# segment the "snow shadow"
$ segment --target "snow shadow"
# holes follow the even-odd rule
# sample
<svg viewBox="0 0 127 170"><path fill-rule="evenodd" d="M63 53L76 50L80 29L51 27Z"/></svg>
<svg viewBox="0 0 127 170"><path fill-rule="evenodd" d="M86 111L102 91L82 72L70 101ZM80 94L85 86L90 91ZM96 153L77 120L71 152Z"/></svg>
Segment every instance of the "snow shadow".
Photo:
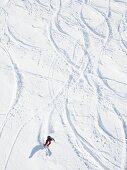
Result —
<svg viewBox="0 0 127 170"><path fill-rule="evenodd" d="M30 154L29 158L32 158L34 154L40 150L43 150L44 148L44 146L40 145L36 145L32 150Z"/></svg>
<svg viewBox="0 0 127 170"><path fill-rule="evenodd" d="M29 158L32 158L34 154L35 154L40 150L46 149L46 155L51 156L52 153L49 148L45 148L43 142L42 143L43 139L42 141L40 135L41 133L41 125L39 131L37 141L39 144L34 147L31 152Z"/></svg>

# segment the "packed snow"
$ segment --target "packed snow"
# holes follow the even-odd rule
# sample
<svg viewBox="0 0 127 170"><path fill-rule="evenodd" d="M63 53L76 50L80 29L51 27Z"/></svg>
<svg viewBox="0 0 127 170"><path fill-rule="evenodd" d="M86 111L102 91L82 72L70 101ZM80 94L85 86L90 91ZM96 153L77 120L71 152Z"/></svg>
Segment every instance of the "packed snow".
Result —
<svg viewBox="0 0 127 170"><path fill-rule="evenodd" d="M127 170L127 0L1 0L0 3L0 170ZM48 135L52 136L55 139L47 149L43 145Z"/></svg>

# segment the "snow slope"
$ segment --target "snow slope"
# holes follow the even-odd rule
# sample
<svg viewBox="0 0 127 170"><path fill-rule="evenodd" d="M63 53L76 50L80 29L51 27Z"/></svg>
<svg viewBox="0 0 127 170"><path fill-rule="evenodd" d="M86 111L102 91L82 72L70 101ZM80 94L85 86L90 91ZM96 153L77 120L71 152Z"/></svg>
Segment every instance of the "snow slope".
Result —
<svg viewBox="0 0 127 170"><path fill-rule="evenodd" d="M99 170L127 170L127 0L1 0L0 3L0 170ZM43 148L43 144L46 139L47 135L51 135L55 140L48 149Z"/></svg>

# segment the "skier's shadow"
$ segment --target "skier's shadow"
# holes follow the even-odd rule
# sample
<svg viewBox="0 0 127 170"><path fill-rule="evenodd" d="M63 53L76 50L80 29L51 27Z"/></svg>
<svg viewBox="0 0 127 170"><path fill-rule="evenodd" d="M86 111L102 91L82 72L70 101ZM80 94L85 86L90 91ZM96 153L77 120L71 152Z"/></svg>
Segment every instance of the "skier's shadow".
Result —
<svg viewBox="0 0 127 170"><path fill-rule="evenodd" d="M45 148L41 145L36 145L32 150L30 154L29 158L32 158L34 154L40 150L43 150Z"/></svg>
<svg viewBox="0 0 127 170"><path fill-rule="evenodd" d="M29 158L32 158L34 154L40 150L43 150L45 148L42 142L41 143L40 132L41 128L40 126L37 142L38 140L39 145L36 145L32 150L30 154ZM51 152L49 148L47 148L47 150L46 155L51 156L52 153Z"/></svg>

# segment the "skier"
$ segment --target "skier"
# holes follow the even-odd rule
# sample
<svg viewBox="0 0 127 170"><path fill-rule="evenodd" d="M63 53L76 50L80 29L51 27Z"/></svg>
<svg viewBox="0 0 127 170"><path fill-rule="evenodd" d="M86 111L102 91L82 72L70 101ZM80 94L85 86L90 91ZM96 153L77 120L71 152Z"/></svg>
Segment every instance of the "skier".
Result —
<svg viewBox="0 0 127 170"><path fill-rule="evenodd" d="M51 141L54 141L55 142L54 138L50 137L52 136L47 136L46 142L45 142L44 146L48 146L47 147L51 144Z"/></svg>

